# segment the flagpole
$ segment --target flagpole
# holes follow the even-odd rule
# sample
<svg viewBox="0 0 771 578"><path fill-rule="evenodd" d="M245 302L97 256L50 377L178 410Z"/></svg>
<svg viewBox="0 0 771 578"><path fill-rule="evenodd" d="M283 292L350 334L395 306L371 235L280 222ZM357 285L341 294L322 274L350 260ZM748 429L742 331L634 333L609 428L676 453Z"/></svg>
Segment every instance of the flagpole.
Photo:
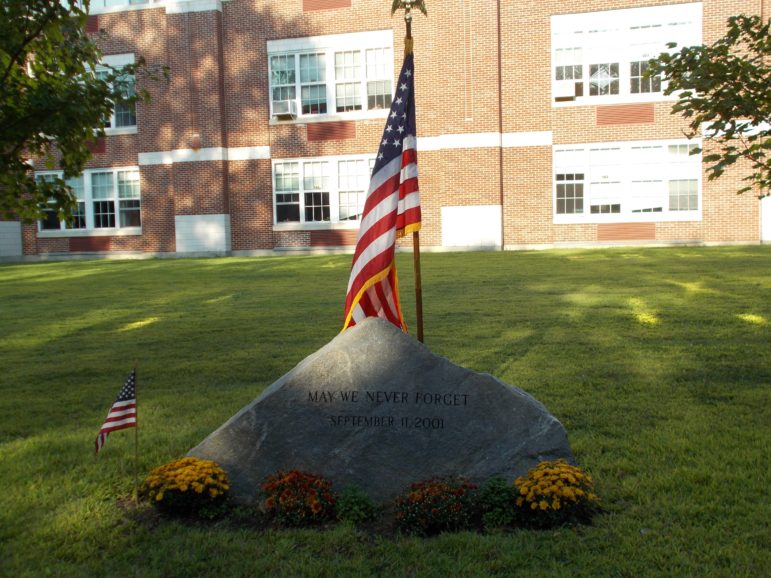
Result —
<svg viewBox="0 0 771 578"><path fill-rule="evenodd" d="M416 314L417 336L418 341L424 343L423 320L422 287L420 257L420 248L419 231L413 231L413 260L415 281ZM401 5L405 10L404 18L406 25L406 30L404 50L404 54L405 58L413 53L413 40L411 28L412 18L411 10L414 0L402 0ZM418 6L425 14L425 7L419 2ZM394 1L394 11L398 5Z"/></svg>

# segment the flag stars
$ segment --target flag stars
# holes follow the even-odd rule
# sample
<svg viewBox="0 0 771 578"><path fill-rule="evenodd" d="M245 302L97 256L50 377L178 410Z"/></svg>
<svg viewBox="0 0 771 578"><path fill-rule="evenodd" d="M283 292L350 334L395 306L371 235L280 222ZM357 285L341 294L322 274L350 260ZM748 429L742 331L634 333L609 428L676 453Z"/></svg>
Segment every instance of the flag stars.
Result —
<svg viewBox="0 0 771 578"><path fill-rule="evenodd" d="M392 143L394 147L401 147L401 143L400 141L395 139L393 143Z"/></svg>
<svg viewBox="0 0 771 578"><path fill-rule="evenodd" d="M401 105L403 101L401 97L398 97L395 101L395 102L397 105Z"/></svg>
<svg viewBox="0 0 771 578"><path fill-rule="evenodd" d="M400 86L400 90L402 91L406 91L408 88L406 83L402 83Z"/></svg>
<svg viewBox="0 0 771 578"><path fill-rule="evenodd" d="M383 139L382 144L381 142L382 146L386 146L388 144L388 140L387 139Z"/></svg>
<svg viewBox="0 0 771 578"><path fill-rule="evenodd" d="M405 131L404 126L399 126L397 130L397 132L399 132L401 134Z"/></svg>
<svg viewBox="0 0 771 578"><path fill-rule="evenodd" d="M412 75L412 71L410 69L406 69L404 74L406 75L404 76L410 77Z"/></svg>
<svg viewBox="0 0 771 578"><path fill-rule="evenodd" d="M388 133L392 131L393 129L394 128L390 125L387 125L385 131Z"/></svg>
<svg viewBox="0 0 771 578"><path fill-rule="evenodd" d="M391 115L390 113L390 118L397 118L397 116L398 116L396 111L392 111Z"/></svg>

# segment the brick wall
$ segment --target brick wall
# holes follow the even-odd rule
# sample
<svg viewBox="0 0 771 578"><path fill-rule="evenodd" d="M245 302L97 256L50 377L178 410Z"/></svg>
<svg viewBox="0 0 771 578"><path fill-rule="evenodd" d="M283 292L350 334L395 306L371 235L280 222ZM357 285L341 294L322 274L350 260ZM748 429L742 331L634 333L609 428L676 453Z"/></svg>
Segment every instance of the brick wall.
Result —
<svg viewBox="0 0 771 578"><path fill-rule="evenodd" d="M106 55L129 53L144 57L151 68L169 67L170 80L138 79L150 93L152 102L137 104L138 134L106 137L103 149L89 163L88 168L140 165L142 200L142 236L115 236L90 246L163 253L175 250L175 216L230 214L232 251L245 251L353 241L352 234L273 230L272 176L270 159L227 160L227 147L268 147L272 159L374 153L382 133L383 119L368 119L342 123L282 124L270 123L267 42L271 40L393 28L395 77L402 62L404 23L400 15L392 17L383 0L305 0L301 2L233 0L222 3L222 11L167 13L164 6L100 15L89 24L105 33L100 42ZM550 15L638 7L633 0L578 0L568 5L558 0L500 2L500 53L497 1L444 0L427 18L416 12L414 19L418 137L424 138L457 135L500 134L548 131L554 144L682 138L684 121L670 114L670 103L609 107L587 105L554 108L551 101ZM441 245L441 207L499 205L503 197L503 242L508 246L602 241L613 235L643 235L635 229L603 229L594 224L554 225L552 215L552 147L541 146L446 148L418 151L424 221L421 237L424 246ZM749 194L739 197L733 193L741 184L742 168L737 166L719 181L704 182L702 222L655 223L644 232L659 241L757 241L759 237L759 203ZM723 34L726 17L742 12L768 12L767 0L705 0L703 38L709 43ZM33 227L23 227L24 254L73 251L89 245L66 238L38 238ZM140 163L140 154L177 151L214 151L209 161ZM680 3L676 0L647 0L645 6Z"/></svg>

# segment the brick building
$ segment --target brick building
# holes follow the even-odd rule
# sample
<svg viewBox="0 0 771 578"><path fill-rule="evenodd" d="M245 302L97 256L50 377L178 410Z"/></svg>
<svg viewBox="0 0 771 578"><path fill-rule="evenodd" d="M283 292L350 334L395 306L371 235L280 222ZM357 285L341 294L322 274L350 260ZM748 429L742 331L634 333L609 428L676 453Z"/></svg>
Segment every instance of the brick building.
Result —
<svg viewBox="0 0 771 578"><path fill-rule="evenodd" d="M34 225L0 222L0 257L109 253L178 254L258 254L269 251L353 248L372 162L380 140L403 51L404 22L400 14L391 18L387 0L92 0L89 30L100 34L106 64L122 64L143 56L149 65L169 67L169 81L142 81L153 100L115 111L105 138L94 144L94 156L81 178L72 180L81 210L71 227L51 217ZM734 194L741 185L742 167L733 168L719 181L708 182L700 157L687 154L694 143L683 138L684 120L669 113L673 100L663 96L660 79L642 77L647 61L672 40L680 45L710 43L724 34L726 17L741 13L769 15L769 0L644 0L578 0L568 5L558 0L443 0L429 3L429 18L415 15L417 117L424 248L515 248L626 243L751 243L771 240L771 200ZM57 173L40 169L38 178Z"/></svg>

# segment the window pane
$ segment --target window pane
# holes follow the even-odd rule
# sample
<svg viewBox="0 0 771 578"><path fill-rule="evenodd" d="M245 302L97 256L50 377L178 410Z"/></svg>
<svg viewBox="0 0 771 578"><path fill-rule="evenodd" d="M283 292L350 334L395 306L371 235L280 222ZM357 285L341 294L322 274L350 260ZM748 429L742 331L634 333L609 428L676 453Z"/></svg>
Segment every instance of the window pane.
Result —
<svg viewBox="0 0 771 578"><path fill-rule="evenodd" d="M306 162L304 165L304 171L303 188L306 190L328 190L328 162Z"/></svg>
<svg viewBox="0 0 771 578"><path fill-rule="evenodd" d="M289 100L294 100L296 96L296 88L293 86L286 86L284 87L279 87L273 88L273 94L272 98L274 101Z"/></svg>
<svg viewBox="0 0 771 578"><path fill-rule="evenodd" d="M365 190L368 184L368 167L365 160L348 160L338 162L338 185L340 190L338 199L339 213L339 221L350 220L357 220L361 218L365 199Z"/></svg>
<svg viewBox="0 0 771 578"><path fill-rule="evenodd" d="M54 209L50 207L43 208L44 214L44 218L40 220L40 230L59 230L61 226L57 213Z"/></svg>
<svg viewBox="0 0 771 578"><path fill-rule="evenodd" d="M322 52L317 54L306 54L300 55L300 79L301 83L311 83L324 82L326 79L326 71L325 56Z"/></svg>
<svg viewBox="0 0 771 578"><path fill-rule="evenodd" d="M376 49L370 49L366 51L366 77L369 79L390 79L392 75L391 52L391 48L378 48Z"/></svg>
<svg viewBox="0 0 771 578"><path fill-rule="evenodd" d="M391 100L391 83L390 79L385 81L371 81L367 83L368 103L368 110L390 108Z"/></svg>
<svg viewBox="0 0 771 578"><path fill-rule="evenodd" d="M698 210L698 184L696 179L685 179L683 180L673 180L669 181L669 211Z"/></svg>
<svg viewBox="0 0 771 578"><path fill-rule="evenodd" d="M65 182L69 187L70 186L76 199L81 200L85 199L84 194L83 176L68 179L66 179Z"/></svg>
<svg viewBox="0 0 771 578"><path fill-rule="evenodd" d="M657 92L661 92L661 77L657 76L650 78L644 77L645 72L649 69L648 61L638 61L630 63L630 90L632 94Z"/></svg>
<svg viewBox="0 0 771 578"><path fill-rule="evenodd" d="M121 104L119 103L115 105L114 117L115 115L115 126L119 127L136 126L136 110L135 103L127 104ZM121 92L125 97L134 97L136 93L135 90L134 76L127 75L116 81L115 88Z"/></svg>
<svg viewBox="0 0 771 578"><path fill-rule="evenodd" d="M91 181L92 197L95 199L111 199L114 197L113 184L113 172L96 172L91 174Z"/></svg>
<svg viewBox="0 0 771 578"><path fill-rule="evenodd" d="M299 190L299 163L279 163L275 165L275 171L276 191L295 191Z"/></svg>
<svg viewBox="0 0 771 578"><path fill-rule="evenodd" d="M108 76L108 72L103 70L97 70L95 73L96 78L105 82ZM112 120L111 115L104 119L105 128L112 128Z"/></svg>
<svg viewBox="0 0 771 578"><path fill-rule="evenodd" d="M85 202L78 202L74 211L73 210L72 218L71 222L65 224L65 228L70 229L86 229L86 219L85 215L86 209L85 210L86 204Z"/></svg>
<svg viewBox="0 0 771 578"><path fill-rule="evenodd" d="M358 83L347 83L343 84L337 84L336 89L336 108L337 112L341 112L355 110L362 110L361 99L359 92L360 84Z"/></svg>
<svg viewBox="0 0 771 578"><path fill-rule="evenodd" d="M141 219L140 200L122 200L119 202L120 208L120 227L137 227L141 226Z"/></svg>
<svg viewBox="0 0 771 578"><path fill-rule="evenodd" d="M569 174L563 173L555 175L556 179L560 183L556 185L556 204L557 214L579 214L583 213L583 183L578 181L583 181L583 174Z"/></svg>
<svg viewBox="0 0 771 578"><path fill-rule="evenodd" d="M358 80L361 74L360 55L360 51L335 52L335 80Z"/></svg>
<svg viewBox="0 0 771 578"><path fill-rule="evenodd" d="M140 189L139 172L137 169L132 171L119 171L117 175L118 185L118 195L120 199L139 199L140 195Z"/></svg>
<svg viewBox="0 0 771 578"><path fill-rule="evenodd" d="M589 68L590 95L597 95L618 94L619 83L618 85L619 70L618 63L604 63L600 64L591 64Z"/></svg>
<svg viewBox="0 0 771 578"><path fill-rule="evenodd" d="M323 192L314 192L312 193L305 193L304 197L305 205L305 222L330 221L329 193Z"/></svg>
<svg viewBox="0 0 771 578"><path fill-rule="evenodd" d="M96 201L93 203L94 213L94 224L95 228L108 228L115 227L115 210L113 201Z"/></svg>
<svg viewBox="0 0 771 578"><path fill-rule="evenodd" d="M295 59L294 55L285 55L279 55L271 56L270 60L271 78L271 82L272 86L290 85L295 83Z"/></svg>
<svg viewBox="0 0 771 578"><path fill-rule="evenodd" d="M302 114L323 114L327 112L326 93L326 85L310 85L308 86L303 86L301 90L302 110Z"/></svg>
<svg viewBox="0 0 771 578"><path fill-rule="evenodd" d="M285 222L300 222L299 202L295 204L276 204L276 220L278 223Z"/></svg>

